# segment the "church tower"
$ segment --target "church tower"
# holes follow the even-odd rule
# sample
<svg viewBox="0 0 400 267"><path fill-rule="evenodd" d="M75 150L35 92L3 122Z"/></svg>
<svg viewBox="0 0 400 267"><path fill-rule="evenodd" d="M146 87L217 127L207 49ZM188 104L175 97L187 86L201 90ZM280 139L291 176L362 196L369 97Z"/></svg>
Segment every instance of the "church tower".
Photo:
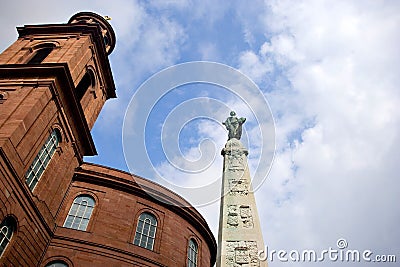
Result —
<svg viewBox="0 0 400 267"><path fill-rule="evenodd" d="M108 58L109 54L113 51L116 41L113 29L103 17L91 12L82 12L75 15L65 24L28 25L17 28L19 36L17 40L0 55L0 208L0 257L0 264L7 266L37 266L56 228L55 220L59 213L66 193L72 181L75 169L83 162L83 156L96 155L96 150L90 132L106 100L115 97L115 87Z"/></svg>
<svg viewBox="0 0 400 267"><path fill-rule="evenodd" d="M264 245L262 235L260 223L250 177L247 160L248 151L242 144L240 140L242 131L242 125L246 119L244 118L237 118L235 112L232 111L226 121L223 123L229 131L228 140L222 151L224 159L220 211L218 242L217 267L267 267L267 262L258 260L258 251L264 249Z"/></svg>

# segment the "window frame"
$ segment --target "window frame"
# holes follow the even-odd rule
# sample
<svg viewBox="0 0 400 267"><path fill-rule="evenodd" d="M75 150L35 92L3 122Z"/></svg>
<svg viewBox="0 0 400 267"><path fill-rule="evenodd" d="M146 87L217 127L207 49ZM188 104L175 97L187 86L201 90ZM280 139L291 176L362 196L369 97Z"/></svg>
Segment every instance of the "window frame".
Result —
<svg viewBox="0 0 400 267"><path fill-rule="evenodd" d="M45 267L53 267L54 264L61 264L64 266L55 265L55 267L69 267L68 263L64 262L66 261L60 260L54 260L50 262L45 265Z"/></svg>
<svg viewBox="0 0 400 267"><path fill-rule="evenodd" d="M80 194L75 197L71 205L64 222L63 227L75 230L83 231L87 231L89 225L96 206L96 199L92 195L88 194ZM85 199L78 203L77 201L81 198L86 198L92 201L92 205ZM87 205L82 205L83 201L87 201ZM88 222L86 224L81 224L84 221ZM90 210L88 212L87 209L89 206ZM84 207L82 212L81 208ZM83 225L83 228L80 227ZM73 226L76 225L78 226Z"/></svg>
<svg viewBox="0 0 400 267"><path fill-rule="evenodd" d="M14 236L17 229L17 222L13 216L7 215L9 216L4 217L0 224L0 248L4 246L4 248L0 250L0 258L2 257L12 241L13 236ZM11 229L11 234L7 237L9 229L10 227ZM8 231L4 234L3 230L4 230L5 227ZM4 242L4 241L8 242L3 246Z"/></svg>
<svg viewBox="0 0 400 267"><path fill-rule="evenodd" d="M60 130L56 128L52 130L52 131L39 151L36 155L30 166L28 168L25 174L25 181L30 191L33 192L47 168L57 149L62 140Z"/></svg>
<svg viewBox="0 0 400 267"><path fill-rule="evenodd" d="M190 267L196 267L198 266L199 258L199 245L196 239L192 237L188 240L188 244L187 249L188 249L187 256L187 266Z"/></svg>
<svg viewBox="0 0 400 267"><path fill-rule="evenodd" d="M43 43L45 44L41 44L35 47L32 52L33 55L28 59L26 64L41 64L52 52L56 47L57 46L53 43Z"/></svg>
<svg viewBox="0 0 400 267"><path fill-rule="evenodd" d="M74 265L72 261L67 257L63 255L55 255L57 256L52 256L43 261L43 264L40 266L44 266L47 267L52 265L50 264L59 263L63 263L67 265L67 267L74 267Z"/></svg>
<svg viewBox="0 0 400 267"><path fill-rule="evenodd" d="M87 67L85 73L80 80L75 89L75 93L79 102L80 102L88 91L93 91L96 87L96 76L94 71L91 67Z"/></svg>
<svg viewBox="0 0 400 267"><path fill-rule="evenodd" d="M135 245L151 251L155 251L155 246L157 233L157 229L159 225L159 223L157 219L157 216L150 212L146 211L140 213L138 217L133 240L133 244ZM146 240L142 245L143 237L145 236ZM149 243L149 239L153 241ZM146 229L146 226L148 226L148 229ZM148 222L149 219L150 223L146 223ZM150 220L153 219L153 222Z"/></svg>

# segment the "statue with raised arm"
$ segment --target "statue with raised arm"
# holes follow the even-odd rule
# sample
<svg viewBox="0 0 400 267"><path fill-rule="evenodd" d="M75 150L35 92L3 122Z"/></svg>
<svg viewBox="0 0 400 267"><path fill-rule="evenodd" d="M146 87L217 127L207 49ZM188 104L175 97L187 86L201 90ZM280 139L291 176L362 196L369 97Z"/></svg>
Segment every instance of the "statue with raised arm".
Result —
<svg viewBox="0 0 400 267"><path fill-rule="evenodd" d="M226 128L229 132L228 135L228 140L235 138L239 140L240 140L242 133L242 125L246 120L246 118L238 118L236 117L236 113L233 111L230 112L230 117L227 118L225 122L222 122L223 126L224 124Z"/></svg>

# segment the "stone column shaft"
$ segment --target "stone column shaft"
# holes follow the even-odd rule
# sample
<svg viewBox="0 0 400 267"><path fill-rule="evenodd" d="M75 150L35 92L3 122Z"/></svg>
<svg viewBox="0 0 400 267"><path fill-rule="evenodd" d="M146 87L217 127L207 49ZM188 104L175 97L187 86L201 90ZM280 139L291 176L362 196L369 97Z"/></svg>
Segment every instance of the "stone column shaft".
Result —
<svg viewBox="0 0 400 267"><path fill-rule="evenodd" d="M226 143L225 148L221 151L224 158L224 164L221 195L220 213L218 242L217 267L267 267L267 261L258 261L258 250L264 250L264 245L254 194L252 188L250 175L248 167L247 158L248 151L243 146L239 140L232 138Z"/></svg>

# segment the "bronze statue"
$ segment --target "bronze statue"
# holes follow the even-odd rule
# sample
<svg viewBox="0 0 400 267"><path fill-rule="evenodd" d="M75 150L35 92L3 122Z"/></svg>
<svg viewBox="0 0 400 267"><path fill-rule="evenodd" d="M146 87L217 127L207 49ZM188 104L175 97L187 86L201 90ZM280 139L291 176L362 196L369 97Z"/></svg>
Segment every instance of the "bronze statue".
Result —
<svg viewBox="0 0 400 267"><path fill-rule="evenodd" d="M229 132L228 135L228 140L235 138L239 140L240 140L242 133L242 125L246 120L246 118L238 118L236 117L236 113L233 111L230 112L230 117L227 118L225 122L222 122L223 126L224 124L226 128Z"/></svg>

